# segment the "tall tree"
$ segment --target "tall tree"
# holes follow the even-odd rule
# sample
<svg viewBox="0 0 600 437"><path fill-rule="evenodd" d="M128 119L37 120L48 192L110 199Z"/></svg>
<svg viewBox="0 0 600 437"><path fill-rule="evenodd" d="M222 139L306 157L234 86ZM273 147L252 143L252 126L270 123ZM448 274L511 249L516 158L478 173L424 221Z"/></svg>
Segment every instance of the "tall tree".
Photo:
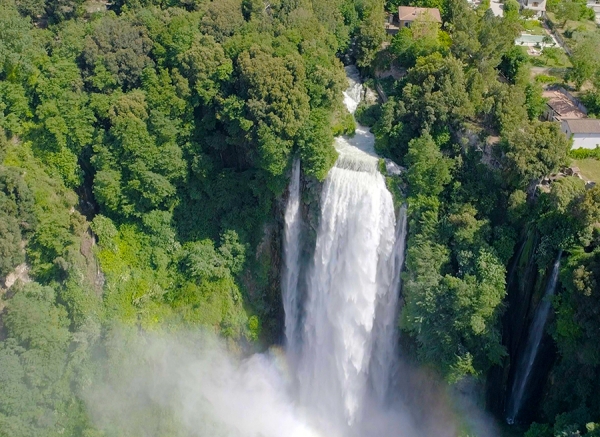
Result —
<svg viewBox="0 0 600 437"><path fill-rule="evenodd" d="M574 49L571 59L573 67L569 75L576 85L579 90L586 81L594 79L600 75L600 54L597 49L600 45L600 35L591 34L578 41Z"/></svg>
<svg viewBox="0 0 600 437"><path fill-rule="evenodd" d="M512 184L517 187L525 187L533 180L538 179L558 169L559 166L567 163L567 155L570 148L570 143L562 132L557 124L546 122L533 121L521 128L516 129L504 136L501 145L505 154L504 163L504 170Z"/></svg>
<svg viewBox="0 0 600 437"><path fill-rule="evenodd" d="M440 194L444 187L451 179L450 173L451 159L444 157L428 132L425 132L421 137L411 140L405 160L409 168L407 177L410 185L411 192L415 195L436 196Z"/></svg>
<svg viewBox="0 0 600 437"><path fill-rule="evenodd" d="M126 90L139 86L141 79L142 71L148 66L154 64L148 55L152 47L152 42L148 36L145 28L134 24L127 20L108 15L94 23L93 33L86 38L85 47L80 58L83 71L89 85L93 88L101 91L108 90L118 86Z"/></svg>

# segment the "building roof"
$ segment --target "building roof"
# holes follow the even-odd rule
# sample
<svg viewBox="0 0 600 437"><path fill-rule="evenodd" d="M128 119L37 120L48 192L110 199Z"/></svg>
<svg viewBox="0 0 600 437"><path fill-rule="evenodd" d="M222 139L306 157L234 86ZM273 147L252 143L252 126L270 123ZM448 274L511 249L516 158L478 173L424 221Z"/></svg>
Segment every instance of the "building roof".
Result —
<svg viewBox="0 0 600 437"><path fill-rule="evenodd" d="M546 9L546 0L519 0L520 4L525 8L537 11L545 11ZM537 5L534 4L537 3Z"/></svg>
<svg viewBox="0 0 600 437"><path fill-rule="evenodd" d="M564 119L563 121L567 124L569 129L572 134L595 134L600 135L600 119L595 119L584 118L582 119Z"/></svg>
<svg viewBox="0 0 600 437"><path fill-rule="evenodd" d="M542 95L543 97L548 99L547 104L556 114L560 119L572 119L585 118L586 116L566 95L559 91L544 91Z"/></svg>
<svg viewBox="0 0 600 437"><path fill-rule="evenodd" d="M419 16L428 14L436 22L440 23L442 22L440 13L438 8L424 8L404 6L399 6L398 11L398 16L400 21L413 21Z"/></svg>

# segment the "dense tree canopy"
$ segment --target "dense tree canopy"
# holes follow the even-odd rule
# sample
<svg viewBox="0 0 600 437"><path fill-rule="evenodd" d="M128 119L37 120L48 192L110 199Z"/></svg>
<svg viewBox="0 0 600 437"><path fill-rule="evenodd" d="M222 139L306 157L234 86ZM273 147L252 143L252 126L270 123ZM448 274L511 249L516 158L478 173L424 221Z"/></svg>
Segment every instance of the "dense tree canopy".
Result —
<svg viewBox="0 0 600 437"><path fill-rule="evenodd" d="M496 17L485 2L475 9L463 0L378 1L374 0L117 0L109 4L76 0L7 0L0 3L0 279L13 272L22 278L7 292L0 288L0 436L56 435L93 437L124 435L118 428L100 431L92 421L81 397L90 384L116 381L110 366L128 355L127 341L148 332L205 329L225 337L233 349L260 347L280 340L282 314L280 290L282 208L293 160L302 160L302 213L315 218L319 188L337 159L333 134L352 134L356 123L341 101L347 84L342 63L353 62L389 97L385 103L360 107L356 119L371 125L379 154L404 166L400 176L386 178L397 202L408 204L408 232L399 321L404 352L453 383L470 374L482 386L491 369L501 367L505 386L516 360L503 314L529 323L532 314L516 314L510 276L524 264L535 273L518 298L534 309L550 266L559 250L564 254L559 287L552 303L556 311L548 326L558 353L535 418L551 425L533 425L528 435L596 435L600 421L598 319L600 190L575 177L563 177L539 188L539 181L568 163L569 141L554 123L538 121L545 105L539 84L531 82L525 53L513 43L523 24L516 1L504 2L504 17ZM570 81L585 89L591 115L600 113L600 67L596 35L575 30ZM403 4L441 9L443 25L422 17L390 38L385 36L384 14ZM580 0L550 4L562 21L585 15ZM166 435L177 435L167 412L148 421ZM381 79L378 74L392 66L393 78Z"/></svg>
<svg viewBox="0 0 600 437"><path fill-rule="evenodd" d="M48 435L99 436L82 401L83 392L121 350L115 332L174 330L202 327L229 339L236 348L252 342L277 340L280 326L277 281L279 257L265 230L273 229L293 158L302 157L304 177L315 185L324 179L338 157L333 146L333 131L351 119L341 100L347 82L339 55L352 47L357 61L367 68L383 42L382 5L375 1L276 1L128 0L95 3L76 0L12 0L0 3L0 287L11 272L20 278L7 294L0 288L0 434L15 436Z"/></svg>
<svg viewBox="0 0 600 437"><path fill-rule="evenodd" d="M522 25L517 3L506 2L504 18L495 17L485 6L473 11L464 1L452 0L441 7L448 20L440 31L433 23L416 21L415 27L403 29L391 40L390 55L397 67L407 69L407 75L395 82L391 98L382 105L372 123L379 151L405 165L409 212L409 232L402 294L405 300L400 323L422 360L441 370L448 380L455 381L468 374L484 377L491 366L503 366L517 357L507 355L505 334L511 327L501 326L501 315L506 311L517 311L504 305L511 300L507 280L518 239L533 228L541 243L535 248L535 258L541 270L546 270L559 249L591 244L595 208L579 206L594 203L581 201L592 194L579 179L569 178L554 183L549 193L537 196L535 185L543 178L569 164L569 142L556 124L537 120L545 106L540 85L530 82L527 55L513 43ZM588 56L583 62L593 62L594 56ZM484 144L486 137L497 139ZM418 3L424 6L438 6L430 3ZM398 4L390 2L390 9Z"/></svg>
<svg viewBox="0 0 600 437"><path fill-rule="evenodd" d="M533 122L528 124L523 128L508 133L502 144L505 155L507 173L511 181L516 185L523 187L533 180L549 174L567 163L567 154L570 147L569 142L559 129L559 125L541 122Z"/></svg>

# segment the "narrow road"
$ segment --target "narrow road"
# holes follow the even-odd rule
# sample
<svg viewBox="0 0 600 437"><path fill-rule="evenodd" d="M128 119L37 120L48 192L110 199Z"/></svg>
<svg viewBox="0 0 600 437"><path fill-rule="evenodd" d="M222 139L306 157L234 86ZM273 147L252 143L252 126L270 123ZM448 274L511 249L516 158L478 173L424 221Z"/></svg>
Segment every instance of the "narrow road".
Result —
<svg viewBox="0 0 600 437"><path fill-rule="evenodd" d="M503 16L503 5L497 0L491 0L490 5L490 7L495 15L501 17Z"/></svg>

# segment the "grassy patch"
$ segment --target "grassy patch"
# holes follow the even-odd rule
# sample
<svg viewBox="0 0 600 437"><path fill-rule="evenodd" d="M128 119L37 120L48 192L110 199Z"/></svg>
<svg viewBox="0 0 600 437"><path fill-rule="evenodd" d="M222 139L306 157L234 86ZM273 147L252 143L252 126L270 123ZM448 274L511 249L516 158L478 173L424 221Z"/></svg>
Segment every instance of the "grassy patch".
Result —
<svg viewBox="0 0 600 437"><path fill-rule="evenodd" d="M568 56L561 47L547 47L542 50L541 55L537 56L530 56L530 61L533 66L540 67L558 68L563 69L573 67ZM527 53L527 49L524 47L521 48Z"/></svg>
<svg viewBox="0 0 600 437"><path fill-rule="evenodd" d="M572 49L574 45L574 41L570 38L573 32L594 32L598 29L596 25L593 21L585 20L576 21L568 20L565 22L556 18L555 14L551 12L547 12L547 17L551 27L558 31L558 32L563 38L566 44Z"/></svg>
<svg viewBox="0 0 600 437"><path fill-rule="evenodd" d="M560 76L556 76L544 74L537 74L539 75L535 75L535 81L542 84L549 83L562 83L564 79Z"/></svg>
<svg viewBox="0 0 600 437"><path fill-rule="evenodd" d="M584 159L572 160L572 166L580 167L579 168L584 179L593 181L600 182L600 160L592 158L588 158Z"/></svg>
<svg viewBox="0 0 600 437"><path fill-rule="evenodd" d="M557 29L563 34L577 31L578 32L595 32L597 28L596 24L593 21L587 20L576 21L568 20L564 26L562 26L563 22L558 22L556 26L561 26Z"/></svg>
<svg viewBox="0 0 600 437"><path fill-rule="evenodd" d="M523 30L530 33L530 34L539 35L545 35L546 33L542 26L541 22L538 20L522 20L521 25L522 23L523 29Z"/></svg>

